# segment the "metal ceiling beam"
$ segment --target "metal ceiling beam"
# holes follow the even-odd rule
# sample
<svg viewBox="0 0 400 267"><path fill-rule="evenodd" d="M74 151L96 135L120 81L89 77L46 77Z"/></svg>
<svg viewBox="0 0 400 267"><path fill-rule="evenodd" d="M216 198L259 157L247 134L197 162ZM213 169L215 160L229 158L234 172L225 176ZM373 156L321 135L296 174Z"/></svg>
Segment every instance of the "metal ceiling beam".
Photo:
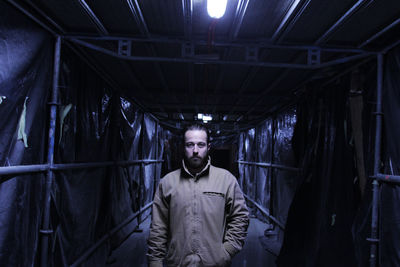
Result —
<svg viewBox="0 0 400 267"><path fill-rule="evenodd" d="M283 19L278 27L275 31L271 38L272 42L275 42L280 35L284 30L291 20L290 19L293 15L298 6L301 1L302 0L295 0L293 4L291 6Z"/></svg>
<svg viewBox="0 0 400 267"><path fill-rule="evenodd" d="M330 38L333 32L339 28L347 19L368 2L369 4L372 0L358 0L356 4L355 4L340 18L319 38L317 40L314 44L315 46L319 46ZM305 9L308 6L311 0L308 0L302 7L299 11L299 12L301 16ZM325 63L323 67L327 67L332 65L337 64L338 60L334 60L329 63ZM281 80L289 73L288 69L284 74L279 77L278 77L277 81ZM263 94L266 92L270 91L270 88L269 88L263 92ZM251 112L251 108L247 113L245 114L250 114ZM300 17L296 15L295 20L296 20ZM353 59L357 59L360 57L357 57ZM279 39L282 40L282 38Z"/></svg>
<svg viewBox="0 0 400 267"><path fill-rule="evenodd" d="M244 116L248 115L256 109L254 107L258 105L263 101L264 101L264 97L273 89L287 76L290 71L289 69L286 69L278 78L274 80L272 84L265 90L260 94L258 99L248 107L250 108L242 115ZM236 109L234 108L231 110L233 111ZM238 119L240 120L242 117Z"/></svg>
<svg viewBox="0 0 400 267"><path fill-rule="evenodd" d="M239 92L234 88L230 88L227 92L227 93L212 93L208 94L209 99L214 99L220 97L225 97L225 99L228 93L231 98L232 97L239 97L247 99L255 99L259 98L259 94L257 93L243 93ZM171 98L172 97L170 93L167 93L163 92L157 94L160 98L165 99ZM183 95L182 89L176 88L172 88L172 92ZM197 92L193 94L193 97L198 98L203 97L204 95L200 93Z"/></svg>
<svg viewBox="0 0 400 267"><path fill-rule="evenodd" d="M78 0L84 10L91 20L96 26L98 33L104 36L104 35L108 35L108 32L100 20L96 15L94 12L87 3L83 0ZM125 70L129 72L129 76L133 82L135 87L139 89L142 93L148 93L145 89L141 84L134 73L133 72L130 65L123 61L120 63L125 66Z"/></svg>
<svg viewBox="0 0 400 267"><path fill-rule="evenodd" d="M286 45L272 44L268 43L265 39L250 39L245 41L238 40L230 42L220 41L217 40L213 42L213 47L224 47L241 48L245 49L249 47L272 49L287 50L293 50L306 51L312 49L318 49L324 52L341 53L354 53L377 52L372 50L350 47L343 47L312 45L292 45L284 44ZM69 39L91 40L104 41L117 41L124 40L141 43L175 44L181 46L188 43L184 38L169 38L166 36L162 36L146 38L135 36L102 36L80 35L75 35L67 34L62 37ZM190 42L195 46L207 47L208 45L207 41L199 39L194 39Z"/></svg>
<svg viewBox="0 0 400 267"><path fill-rule="evenodd" d="M238 3L236 9L235 14L230 30L228 34L229 40L231 42L237 39L240 29L242 25L245 14L246 13L249 2L249 0L238 0ZM223 80L223 78L225 75L225 70L221 69L214 91L215 92L219 91L221 88ZM225 60L230 57L231 51L231 47L227 47L224 52L223 59ZM212 111L215 112L215 109Z"/></svg>
<svg viewBox="0 0 400 267"><path fill-rule="evenodd" d="M400 39L398 40L392 44L386 47L382 50L382 53L385 54L392 49L397 46L400 45Z"/></svg>
<svg viewBox="0 0 400 267"><path fill-rule="evenodd" d="M363 60L353 65L336 75L332 77L321 85L318 87L323 88L329 84L337 80L341 77L349 73L360 66L372 60L375 57L371 57ZM294 89L290 92L298 97L299 95L299 89L300 91L302 87L303 89L307 84L313 80L313 74L309 77ZM266 116L271 114L275 114L294 104L294 101L288 101L290 102L286 102L285 106L282 107L282 106L277 109L263 113L262 116ZM278 102L279 102L283 101L283 97L277 101Z"/></svg>
<svg viewBox="0 0 400 267"><path fill-rule="evenodd" d="M185 37L187 40L191 40L192 36L192 23L193 5L193 1L191 0L182 0L182 4L184 23L183 22L184 28L184 33Z"/></svg>
<svg viewBox="0 0 400 267"><path fill-rule="evenodd" d="M89 17L91 21L96 27L99 33L103 35L107 35L109 34L107 30L104 26L102 22L100 20L95 14L85 0L78 0L79 3L85 12Z"/></svg>
<svg viewBox="0 0 400 267"><path fill-rule="evenodd" d="M270 62L248 61L226 61L195 57L193 58L183 58L161 57L135 56L130 56L118 54L118 53L113 51L81 40L75 39L69 39L73 42L96 51L121 59L133 61L152 62L161 62L184 63L189 63L189 62L205 64L230 65L255 66L261 67L282 68L305 69L316 69L338 64L344 63L354 59L361 58L367 56L374 55L377 53L365 53L341 58L327 62L319 64L304 64L284 63Z"/></svg>
<svg viewBox="0 0 400 267"><path fill-rule="evenodd" d="M345 21L361 8L367 3L371 2L371 0L358 0L349 10L332 25L322 36L315 41L315 44L318 45L326 41L340 26L344 24Z"/></svg>
<svg viewBox="0 0 400 267"><path fill-rule="evenodd" d="M31 19L41 26L43 28L49 32L53 35L57 35L60 33L58 33L53 29L50 27L40 19L38 18L34 15L28 10L25 7L13 0L7 0L8 4L9 3L24 14Z"/></svg>
<svg viewBox="0 0 400 267"><path fill-rule="evenodd" d="M181 44L182 47L187 47L188 45L190 49L192 46L192 27L193 5L193 0L182 0L183 21L184 29L184 36L186 40L186 44ZM195 84L194 79L194 67L193 63L189 63L187 64L188 76L188 92L189 96L192 96L194 92L194 88ZM196 105L196 112L198 112L198 109ZM185 98L188 94L184 94Z"/></svg>
<svg viewBox="0 0 400 267"><path fill-rule="evenodd" d="M128 3L129 9L135 20L137 24L142 35L146 37L147 40L150 36L150 33L146 22L141 9L139 5L137 0L126 0L127 5ZM163 73L161 67L158 62L154 62L154 64L155 70L161 82L162 86L163 89L168 92L170 91L169 89ZM152 44L148 47L146 47L151 55L155 57L156 56L156 52L154 47ZM177 108L179 112L179 107L177 107Z"/></svg>
<svg viewBox="0 0 400 267"><path fill-rule="evenodd" d="M295 0L295 1L291 6L283 19L271 38L273 45L271 46L280 46L275 44L277 39L281 34L282 39L287 33L289 23L292 23L291 27L293 27L294 23L302 14L308 5L311 0L308 0L297 13L292 19L292 17L300 2L299 0ZM239 90L241 92L245 91L250 85L253 80L256 76L259 71L259 67L253 67L250 71L246 77ZM259 58L265 58L266 54L271 52L265 49ZM236 103L240 101L239 97Z"/></svg>
<svg viewBox="0 0 400 267"><path fill-rule="evenodd" d="M286 23L288 24L284 26L286 27L282 27L283 31L281 34L275 34L274 32L275 38L273 41L275 43L281 43L287 35L295 25L300 18L304 13L307 8L311 2L311 0L306 0L301 6L291 20Z"/></svg>
<svg viewBox="0 0 400 267"><path fill-rule="evenodd" d="M186 101L184 105L179 102L163 102L145 105L150 108L163 106L168 108L172 108L176 106L176 105L180 105L181 109L187 109L192 108L196 104L189 101ZM219 113L223 113L232 110L232 105L230 104L223 104L217 106L220 107L225 108L225 110L216 112ZM205 104L198 104L199 107L209 108L215 106L215 104L209 103ZM244 110L248 110L249 106L249 105L244 104L242 105L235 106ZM264 106L262 105L258 105L252 107L256 108L264 108ZM177 113L181 113L183 112L179 112Z"/></svg>
<svg viewBox="0 0 400 267"><path fill-rule="evenodd" d="M396 26L400 24L400 17L380 31L376 33L370 37L365 41L358 46L358 48L361 48L365 46L375 40L388 31Z"/></svg>
<svg viewBox="0 0 400 267"><path fill-rule="evenodd" d="M137 0L126 0L127 5L128 3L129 9L135 20L137 24L142 35L149 37L149 31L146 23Z"/></svg>
<svg viewBox="0 0 400 267"><path fill-rule="evenodd" d="M249 0L238 0L238 4L237 5L235 14L231 27L230 31L228 36L230 41L235 40L237 39L240 29L242 25L245 14L246 13L249 2Z"/></svg>
<svg viewBox="0 0 400 267"><path fill-rule="evenodd" d="M89 43L76 39L71 39L71 41L78 44L96 51L121 59L133 61L152 62L162 62L185 63L189 63L216 64L221 65L225 64L230 65L255 66L263 67L282 68L308 69L315 69L319 68L323 64L319 65L296 64L288 63L264 62L238 61L226 61L209 59L201 58L187 58L157 57L137 56L133 56L121 55L111 50Z"/></svg>

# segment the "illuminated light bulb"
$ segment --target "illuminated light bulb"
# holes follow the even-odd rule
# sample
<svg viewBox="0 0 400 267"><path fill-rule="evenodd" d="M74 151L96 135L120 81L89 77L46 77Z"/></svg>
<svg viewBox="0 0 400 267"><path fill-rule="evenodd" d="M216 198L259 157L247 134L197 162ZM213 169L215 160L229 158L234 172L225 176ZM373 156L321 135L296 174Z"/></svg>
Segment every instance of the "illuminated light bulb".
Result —
<svg viewBox="0 0 400 267"><path fill-rule="evenodd" d="M227 0L207 0L207 10L210 17L217 19L221 18L224 14L226 10L227 2Z"/></svg>

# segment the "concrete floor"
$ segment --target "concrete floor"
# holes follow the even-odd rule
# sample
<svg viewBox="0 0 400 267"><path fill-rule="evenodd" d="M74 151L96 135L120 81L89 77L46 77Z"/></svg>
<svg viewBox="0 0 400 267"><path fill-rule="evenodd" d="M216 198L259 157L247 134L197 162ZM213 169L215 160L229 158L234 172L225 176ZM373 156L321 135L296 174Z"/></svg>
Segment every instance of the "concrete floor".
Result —
<svg viewBox="0 0 400 267"><path fill-rule="evenodd" d="M260 236L262 236L267 225L255 218L251 218L247 236L244 247L241 252L234 257L231 267L256 267L260 266L275 267L276 256L275 256L264 249L260 242ZM146 253L147 247L146 240L149 233L150 219L148 219L141 224L142 232L135 232L119 247L113 251L108 260L108 267L147 267Z"/></svg>

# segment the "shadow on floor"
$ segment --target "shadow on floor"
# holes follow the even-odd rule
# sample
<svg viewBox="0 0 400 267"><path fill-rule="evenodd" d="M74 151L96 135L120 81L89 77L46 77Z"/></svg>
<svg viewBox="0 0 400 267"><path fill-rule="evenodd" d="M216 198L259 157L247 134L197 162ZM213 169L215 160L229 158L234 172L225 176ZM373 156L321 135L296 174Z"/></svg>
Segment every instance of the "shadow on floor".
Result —
<svg viewBox="0 0 400 267"><path fill-rule="evenodd" d="M263 236L265 230L267 225L255 218L251 218L247 236L243 250L234 257L231 267L263 267L261 266L275 267L276 256L264 249L260 241L260 236ZM146 257L147 245L146 241L149 233L150 219L148 219L142 223L140 228L143 229L143 232L136 232L130 235L130 237L117 248L113 251L108 260L107 267L147 267L147 262Z"/></svg>

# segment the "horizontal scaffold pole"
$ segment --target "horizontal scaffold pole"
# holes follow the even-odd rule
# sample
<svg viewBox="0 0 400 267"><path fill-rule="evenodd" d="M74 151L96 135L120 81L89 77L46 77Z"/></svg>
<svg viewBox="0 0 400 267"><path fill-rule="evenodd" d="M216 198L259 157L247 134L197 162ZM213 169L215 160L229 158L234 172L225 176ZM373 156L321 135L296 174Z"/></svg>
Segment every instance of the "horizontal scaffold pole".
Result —
<svg viewBox="0 0 400 267"><path fill-rule="evenodd" d="M240 164L249 165L260 166L258 167L273 168L280 169L292 171L299 171L300 169L295 167L291 167L277 164L270 163L258 162L240 161L236 161Z"/></svg>
<svg viewBox="0 0 400 267"><path fill-rule="evenodd" d="M118 225L112 229L101 238L95 243L78 258L74 263L69 266L72 267L78 267L104 243L125 226L136 218L142 213L148 209L152 206L153 202L147 203L144 207L140 208L138 212L136 212L127 218Z"/></svg>
<svg viewBox="0 0 400 267"><path fill-rule="evenodd" d="M255 201L250 198L245 194L243 194L247 201L249 202L258 208L262 214L266 216L279 226L282 230L285 230L284 224L282 223L277 219L271 215L270 215L268 211L266 211L264 207L263 207Z"/></svg>
<svg viewBox="0 0 400 267"><path fill-rule="evenodd" d="M76 169L81 169L100 168L112 166L116 165L118 166L125 167L133 165L144 164L154 164L163 162L163 160L145 159L143 160L130 160L120 161L112 162L114 161L101 162L79 163L54 164L51 166L48 164L26 165L6 166L0 168L0 176L11 175L17 175L33 173L41 172L45 172L49 170L58 171Z"/></svg>
<svg viewBox="0 0 400 267"><path fill-rule="evenodd" d="M378 174L375 176L371 176L371 178L375 179L381 182L391 183L400 184L400 176L395 175L383 174Z"/></svg>

